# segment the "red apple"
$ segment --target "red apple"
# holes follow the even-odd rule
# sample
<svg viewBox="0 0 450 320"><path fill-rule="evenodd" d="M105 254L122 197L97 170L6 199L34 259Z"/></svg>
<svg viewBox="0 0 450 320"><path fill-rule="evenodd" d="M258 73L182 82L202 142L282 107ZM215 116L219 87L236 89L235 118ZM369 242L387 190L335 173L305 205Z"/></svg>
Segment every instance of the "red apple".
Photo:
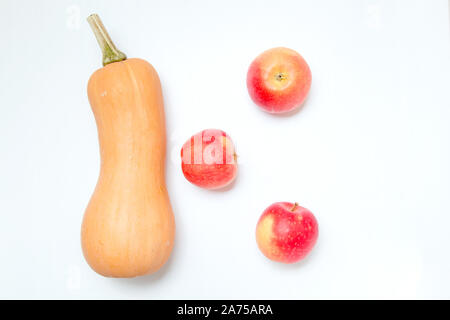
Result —
<svg viewBox="0 0 450 320"><path fill-rule="evenodd" d="M250 96L254 102L264 110L270 113L283 113L291 111L301 106L306 98L310 88L312 78L309 66L300 54L293 50L288 48L278 47L266 51L261 54L251 63L247 75L247 86Z"/></svg>
<svg viewBox="0 0 450 320"><path fill-rule="evenodd" d="M187 180L197 186L208 189L217 189L222 188L230 184L235 178L237 174L237 166L236 155L234 145L231 139L224 131L215 129L207 129L192 136L183 146L181 151L182 165L182 171Z"/></svg>
<svg viewBox="0 0 450 320"><path fill-rule="evenodd" d="M277 202L268 207L263 213L258 222L256 230L256 239L259 248L266 257L274 261L285 263L294 263L304 258L313 249L318 237L318 224L313 214L307 209L300 206L296 203L282 202Z"/></svg>

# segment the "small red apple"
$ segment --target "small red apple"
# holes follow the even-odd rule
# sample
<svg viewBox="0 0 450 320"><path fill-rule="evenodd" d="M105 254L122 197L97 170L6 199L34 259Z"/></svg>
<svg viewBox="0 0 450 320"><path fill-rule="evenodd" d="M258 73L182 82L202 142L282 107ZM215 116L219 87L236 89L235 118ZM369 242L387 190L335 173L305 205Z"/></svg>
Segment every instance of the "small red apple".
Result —
<svg viewBox="0 0 450 320"><path fill-rule="evenodd" d="M254 102L264 110L270 113L283 113L291 111L301 106L305 100L310 89L312 77L309 66L300 54L293 50L288 48L278 47L266 51L259 55L250 65L247 75L247 86L250 96Z"/></svg>
<svg viewBox="0 0 450 320"><path fill-rule="evenodd" d="M258 222L256 230L256 239L259 248L266 257L274 261L285 263L293 263L305 258L313 248L318 238L318 224L313 214L307 209L300 206L296 203L282 202L277 202L268 207L263 213Z"/></svg>
<svg viewBox="0 0 450 320"><path fill-rule="evenodd" d="M237 157L233 143L231 139L224 131L215 129L208 129L200 132L191 137L183 146L181 151L182 165L182 171L187 180L197 186L208 189L217 189L222 188L230 184L235 178L237 174Z"/></svg>

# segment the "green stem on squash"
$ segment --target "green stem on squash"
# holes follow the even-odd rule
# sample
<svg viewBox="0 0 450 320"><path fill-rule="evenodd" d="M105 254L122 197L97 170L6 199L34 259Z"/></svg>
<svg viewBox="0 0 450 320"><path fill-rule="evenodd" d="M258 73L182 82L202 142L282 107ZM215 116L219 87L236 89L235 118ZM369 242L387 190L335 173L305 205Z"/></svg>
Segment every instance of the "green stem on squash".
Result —
<svg viewBox="0 0 450 320"><path fill-rule="evenodd" d="M123 61L127 58L125 54L117 49L112 41L103 24L100 18L97 14L91 14L87 19L87 20L91 27L102 51L103 58L102 59L103 66L115 62Z"/></svg>

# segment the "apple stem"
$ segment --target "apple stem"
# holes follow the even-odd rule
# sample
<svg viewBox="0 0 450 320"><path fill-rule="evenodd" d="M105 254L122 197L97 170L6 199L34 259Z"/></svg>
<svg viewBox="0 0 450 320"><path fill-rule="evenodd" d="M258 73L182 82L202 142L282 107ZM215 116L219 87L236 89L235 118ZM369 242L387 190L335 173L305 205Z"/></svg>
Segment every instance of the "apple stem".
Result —
<svg viewBox="0 0 450 320"><path fill-rule="evenodd" d="M274 77L279 81L281 81L286 79L286 77L283 73L279 73Z"/></svg>
<svg viewBox="0 0 450 320"><path fill-rule="evenodd" d="M296 211L295 210L299 205L296 201L293 206L290 210L292 212Z"/></svg>

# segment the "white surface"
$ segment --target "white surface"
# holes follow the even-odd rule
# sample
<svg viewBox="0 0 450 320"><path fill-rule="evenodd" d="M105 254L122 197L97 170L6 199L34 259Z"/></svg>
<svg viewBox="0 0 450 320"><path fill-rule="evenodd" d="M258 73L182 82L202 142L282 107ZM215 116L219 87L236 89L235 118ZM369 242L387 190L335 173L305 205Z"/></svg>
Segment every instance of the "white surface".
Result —
<svg viewBox="0 0 450 320"><path fill-rule="evenodd" d="M0 298L136 298L141 299L252 298L450 298L450 162L449 33L447 1L331 1L17 1L0 2L0 37L1 41L0 78L0 195ZM86 96L87 79L100 65L100 51L85 19L91 12L99 13L118 47L130 56L149 60L160 73L166 103L168 143L167 181L177 223L176 244L169 263L156 275L133 279L108 279L95 274L83 260L79 237L82 216L97 179L99 161L96 126ZM290 117L275 117L262 112L249 100L245 85L246 69L253 58L264 50L281 44L301 52L312 68L313 83L309 99L301 111ZM258 251L253 233L261 211L275 201L296 201L314 212L320 224L319 242L310 257L296 265L282 265L269 261ZM225 192L209 192L190 185L182 175L178 158L182 143L195 132L212 127L223 129L232 136L240 156L240 172L234 188Z"/></svg>

